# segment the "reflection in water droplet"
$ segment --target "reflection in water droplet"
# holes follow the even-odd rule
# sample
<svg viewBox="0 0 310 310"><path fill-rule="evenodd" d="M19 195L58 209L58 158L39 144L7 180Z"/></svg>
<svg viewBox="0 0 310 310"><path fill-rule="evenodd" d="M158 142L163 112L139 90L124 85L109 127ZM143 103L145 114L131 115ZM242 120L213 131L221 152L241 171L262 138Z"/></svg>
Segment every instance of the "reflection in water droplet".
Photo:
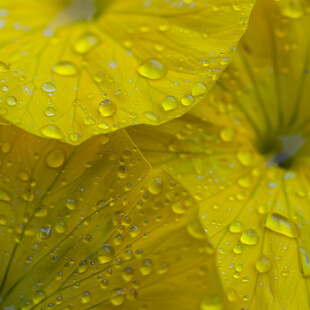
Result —
<svg viewBox="0 0 310 310"><path fill-rule="evenodd" d="M271 264L270 259L264 256L262 256L258 258L255 263L255 268L256 268L258 272L263 273L268 272L271 268L272 267Z"/></svg>
<svg viewBox="0 0 310 310"><path fill-rule="evenodd" d="M17 104L17 100L16 97L12 96L11 96L7 98L7 101L6 101L9 106L15 106Z"/></svg>
<svg viewBox="0 0 310 310"><path fill-rule="evenodd" d="M159 178L155 178L151 180L150 181L148 184L148 188L149 192L153 194L153 195L157 195L162 191L163 187L163 181Z"/></svg>
<svg viewBox="0 0 310 310"><path fill-rule="evenodd" d="M49 83L46 83L42 85L42 90L46 92L51 93L55 91L56 89L56 88L53 84Z"/></svg>
<svg viewBox="0 0 310 310"><path fill-rule="evenodd" d="M115 114L115 109L110 100L105 100L101 102L99 106L99 110L102 116L105 117L109 117Z"/></svg>
<svg viewBox="0 0 310 310"><path fill-rule="evenodd" d="M140 75L149 79L159 79L165 76L166 72L167 72L166 68L160 61L156 60L146 60L138 69L138 71Z"/></svg>

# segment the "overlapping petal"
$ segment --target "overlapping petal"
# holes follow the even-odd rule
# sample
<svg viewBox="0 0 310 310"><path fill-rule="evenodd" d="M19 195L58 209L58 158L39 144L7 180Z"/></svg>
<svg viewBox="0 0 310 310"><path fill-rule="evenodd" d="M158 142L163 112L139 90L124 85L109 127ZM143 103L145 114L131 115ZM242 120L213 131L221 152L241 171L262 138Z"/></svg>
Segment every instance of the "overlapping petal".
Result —
<svg viewBox="0 0 310 310"><path fill-rule="evenodd" d="M94 135L110 132L134 124L159 124L183 114L209 90L229 62L236 45L246 27L248 18L253 4L253 0L242 0L237 2L232 0L193 1L181 0L166 1L162 0L150 1L133 0L129 1L87 1L81 0L67 1L26 1L15 0L11 1L0 1L0 62L1 91L0 113L7 120L36 135L63 140L72 144L78 144Z"/></svg>
<svg viewBox="0 0 310 310"><path fill-rule="evenodd" d="M95 137L77 147L73 147L55 140L39 138L10 125L1 127L0 244L0 307L6 309L135 309L207 309L211 306L221 310L224 299L215 265L215 252L208 242L199 221L196 203L177 181L161 170L152 170L124 131L108 136Z"/></svg>
<svg viewBox="0 0 310 310"><path fill-rule="evenodd" d="M129 129L129 133L153 166L163 166L185 186L200 204L201 219L212 242L218 248L218 266L232 309L304 309L309 307L309 254L310 215L309 192L309 149L308 120L310 115L309 102L309 37L310 26L309 5L308 1L271 1L259 0L255 8L249 30L240 45L235 59L208 97L208 101L200 104L184 117L154 128L146 126Z"/></svg>

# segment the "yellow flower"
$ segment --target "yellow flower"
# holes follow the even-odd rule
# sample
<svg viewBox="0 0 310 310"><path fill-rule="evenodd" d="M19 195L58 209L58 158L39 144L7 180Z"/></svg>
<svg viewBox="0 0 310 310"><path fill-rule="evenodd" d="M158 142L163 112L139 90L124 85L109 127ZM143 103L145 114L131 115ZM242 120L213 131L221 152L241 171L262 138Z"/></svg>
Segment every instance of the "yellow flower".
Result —
<svg viewBox="0 0 310 310"><path fill-rule="evenodd" d="M1 132L0 227L0 308L6 310L55 309L124 309L170 310L221 309L224 299L215 265L215 252L208 242L199 221L197 205L188 193L173 178L162 170L152 170L124 131L108 136L94 137L77 148L54 140L38 138L11 125L0 127Z"/></svg>
<svg viewBox="0 0 310 310"><path fill-rule="evenodd" d="M110 132L134 124L159 124L182 115L209 90L229 62L235 47L246 27L253 0L196 0L155 0L151 1L133 0L127 1L113 0L27 0L0 0L0 116L31 133L45 137L59 139L72 144L78 144L94 135Z"/></svg>
<svg viewBox="0 0 310 310"><path fill-rule="evenodd" d="M202 222L218 252L217 263L228 298L231 302L230 309L308 309L310 305L309 285L310 273L310 205L309 201L310 179L309 119L310 115L310 62L310 6L307 0L258 0L248 30L239 47L238 52L232 63L208 97L208 101L195 107L189 115L157 127L146 126L129 129L131 136L154 167L163 166L184 185L200 204L200 213Z"/></svg>

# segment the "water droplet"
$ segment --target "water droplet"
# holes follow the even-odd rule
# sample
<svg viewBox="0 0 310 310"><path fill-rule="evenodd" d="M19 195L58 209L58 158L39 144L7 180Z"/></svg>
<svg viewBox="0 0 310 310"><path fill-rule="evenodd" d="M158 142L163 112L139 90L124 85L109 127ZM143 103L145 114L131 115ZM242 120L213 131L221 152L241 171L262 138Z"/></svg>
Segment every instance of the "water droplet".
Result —
<svg viewBox="0 0 310 310"><path fill-rule="evenodd" d="M192 105L194 103L195 99L195 98L190 95L184 95L186 96L182 97L181 101L182 105L187 107L188 106Z"/></svg>
<svg viewBox="0 0 310 310"><path fill-rule="evenodd" d="M163 100L162 102L162 106L165 111L168 111L173 110L177 107L178 103L177 99L175 98L177 97L171 96L166 96Z"/></svg>
<svg viewBox="0 0 310 310"><path fill-rule="evenodd" d="M206 234L201 225L198 221L194 220L190 222L189 223L186 228L188 233L194 238L196 239L200 239L202 240L206 238Z"/></svg>
<svg viewBox="0 0 310 310"><path fill-rule="evenodd" d="M53 66L53 71L59 75L63 76L67 76L67 77L76 75L78 72L77 67L72 63L64 61L60 62L57 65Z"/></svg>
<svg viewBox="0 0 310 310"><path fill-rule="evenodd" d="M243 231L240 237L240 242L241 242L246 245L256 245L258 242L258 237L257 232L251 229L246 229L248 230Z"/></svg>
<svg viewBox="0 0 310 310"><path fill-rule="evenodd" d="M258 272L263 273L267 272L272 268L270 260L265 256L262 256L258 258L255 263L255 268L256 268Z"/></svg>
<svg viewBox="0 0 310 310"><path fill-rule="evenodd" d="M146 60L138 69L138 71L140 75L149 79L155 79L153 80L159 79L165 76L166 72L167 72L166 68L160 61L156 60Z"/></svg>
<svg viewBox="0 0 310 310"><path fill-rule="evenodd" d="M114 249L110 246L109 245L105 245L97 252L97 256L100 263L103 264L111 262L113 260L115 253Z"/></svg>
<svg viewBox="0 0 310 310"><path fill-rule="evenodd" d="M2 214L0 214L0 225L6 225L7 221L7 219L6 215Z"/></svg>
<svg viewBox="0 0 310 310"><path fill-rule="evenodd" d="M0 201L4 201L7 202L11 201L11 197L9 193L5 189L1 188L0 189Z"/></svg>
<svg viewBox="0 0 310 310"><path fill-rule="evenodd" d="M148 259L146 259L143 262L143 264L140 268L140 273L141 271L142 275L146 276L150 274L153 270L152 262Z"/></svg>
<svg viewBox="0 0 310 310"><path fill-rule="evenodd" d="M298 233L296 224L292 221L285 217L281 215L276 213L271 213L273 214L268 215L265 220L265 227L273 231L283 235L287 237L293 238L297 238Z"/></svg>
<svg viewBox="0 0 310 310"><path fill-rule="evenodd" d="M231 142L233 139L235 135L235 134L234 130L230 127L225 127L222 131L221 129L220 135L221 139L225 142Z"/></svg>
<svg viewBox="0 0 310 310"><path fill-rule="evenodd" d="M45 114L46 116L50 117L54 116L56 112L54 108L50 107L48 107L47 109L46 107Z"/></svg>
<svg viewBox="0 0 310 310"><path fill-rule="evenodd" d="M91 300L91 294L88 292L83 292L80 299L81 301L81 303L85 304L90 302Z"/></svg>
<svg viewBox="0 0 310 310"><path fill-rule="evenodd" d="M158 116L156 115L151 112L145 112L144 114L146 118L153 122L158 122L159 120Z"/></svg>
<svg viewBox="0 0 310 310"><path fill-rule="evenodd" d="M36 304L40 303L41 301L45 299L46 295L47 294L43 291L37 291L35 295L32 299L33 303Z"/></svg>
<svg viewBox="0 0 310 310"><path fill-rule="evenodd" d="M243 246L240 244L238 244L234 246L233 251L235 254L241 254L243 251Z"/></svg>
<svg viewBox="0 0 310 310"><path fill-rule="evenodd" d="M176 202L172 204L172 211L177 214L183 214L187 212L185 211L187 211L185 206L184 206L182 202Z"/></svg>
<svg viewBox="0 0 310 310"><path fill-rule="evenodd" d="M77 202L76 204L75 200L71 199L67 199L66 203L66 207L70 210L71 210L71 211L76 209L77 207Z"/></svg>
<svg viewBox="0 0 310 310"><path fill-rule="evenodd" d="M233 221L229 227L229 231L233 233L240 233L243 229L243 225L242 223L238 221L234 221L234 223Z"/></svg>
<svg viewBox="0 0 310 310"><path fill-rule="evenodd" d="M104 117L109 117L114 115L116 111L114 107L110 101L111 100L105 100L100 103L99 108L100 114Z"/></svg>
<svg viewBox="0 0 310 310"><path fill-rule="evenodd" d="M65 223L61 222L57 222L54 226L56 232L60 234L65 233L66 229L66 227Z"/></svg>
<svg viewBox="0 0 310 310"><path fill-rule="evenodd" d="M120 166L118 170L117 174L120 179L125 179L127 177L128 173L128 168L125 166Z"/></svg>
<svg viewBox="0 0 310 310"><path fill-rule="evenodd" d="M74 51L80 54L85 54L89 52L91 50L97 45L99 41L98 40L94 35L90 34L84 34L84 35L77 39L74 44Z"/></svg>
<svg viewBox="0 0 310 310"><path fill-rule="evenodd" d="M47 125L43 127L42 127L40 131L46 137L56 139L62 139L63 137L62 133L61 133L60 129L53 125Z"/></svg>
<svg viewBox="0 0 310 310"><path fill-rule="evenodd" d="M129 267L128 267L124 269L122 273L122 276L124 280L128 282L132 280L133 278L133 270Z"/></svg>
<svg viewBox="0 0 310 310"><path fill-rule="evenodd" d="M43 91L50 93L54 92L56 89L56 87L51 83L47 83L43 84L41 88L42 88Z"/></svg>
<svg viewBox="0 0 310 310"><path fill-rule="evenodd" d="M39 240L46 240L50 239L52 235L52 231L51 227L38 227L37 236Z"/></svg>
<svg viewBox="0 0 310 310"><path fill-rule="evenodd" d="M125 300L125 294L123 290L121 289L115 289L112 294L112 297L110 299L111 303L115 306L119 306L123 304Z"/></svg>
<svg viewBox="0 0 310 310"><path fill-rule="evenodd" d="M192 94L195 98L195 96L199 96L205 94L207 92L207 88L204 84L199 82L199 83L194 84L192 87Z"/></svg>
<svg viewBox="0 0 310 310"><path fill-rule="evenodd" d="M17 100L16 97L12 96L11 96L7 98L7 101L6 101L9 106L15 106L17 104Z"/></svg>
<svg viewBox="0 0 310 310"><path fill-rule="evenodd" d="M155 178L151 180L150 180L148 184L148 188L149 192L153 194L153 195L157 195L162 191L163 187L163 181L159 178Z"/></svg>
<svg viewBox="0 0 310 310"><path fill-rule="evenodd" d="M55 149L48 154L46 158L46 163L49 167L54 168L59 168L64 163L65 159L65 152L61 149Z"/></svg>
<svg viewBox="0 0 310 310"><path fill-rule="evenodd" d="M304 249L303 248L299 248L299 254L301 265L301 273L306 277L310 277L310 263L309 256L308 252Z"/></svg>

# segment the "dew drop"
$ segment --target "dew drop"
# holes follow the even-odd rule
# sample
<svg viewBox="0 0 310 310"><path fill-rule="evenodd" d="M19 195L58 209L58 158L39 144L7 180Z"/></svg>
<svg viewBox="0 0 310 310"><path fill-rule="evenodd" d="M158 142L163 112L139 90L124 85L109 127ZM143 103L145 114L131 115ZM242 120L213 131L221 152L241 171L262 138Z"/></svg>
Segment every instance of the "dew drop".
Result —
<svg viewBox="0 0 310 310"><path fill-rule="evenodd" d="M61 222L56 222L58 223L55 223L54 227L56 232L60 234L61 234L65 233L66 229L66 227L65 223Z"/></svg>
<svg viewBox="0 0 310 310"><path fill-rule="evenodd" d="M74 51L80 54L86 54L91 50L99 43L98 38L91 34L84 34L84 35L77 39L74 44Z"/></svg>
<svg viewBox="0 0 310 310"><path fill-rule="evenodd" d="M158 195L163 189L163 181L159 178L155 178L151 180L150 180L148 184L148 189L150 193L154 195Z"/></svg>
<svg viewBox="0 0 310 310"><path fill-rule="evenodd" d="M186 96L182 97L181 101L182 105L187 107L193 104L195 100L195 98L190 95L184 95Z"/></svg>
<svg viewBox="0 0 310 310"><path fill-rule="evenodd" d="M66 203L66 207L70 210L71 210L71 211L76 209L77 207L77 202L76 204L75 200L71 199L67 199Z"/></svg>
<svg viewBox="0 0 310 310"><path fill-rule="evenodd" d="M194 84L192 87L192 94L195 98L195 96L199 96L205 94L207 92L207 88L204 84L199 82L199 83Z"/></svg>
<svg viewBox="0 0 310 310"><path fill-rule="evenodd" d="M56 87L51 83L46 83L44 84L43 84L41 88L42 88L42 90L46 92L51 93L55 91L56 91Z"/></svg>
<svg viewBox="0 0 310 310"><path fill-rule="evenodd" d="M64 163L65 159L65 152L61 149L56 149L52 151L46 156L46 163L49 167L54 168L58 168Z"/></svg>
<svg viewBox="0 0 310 310"><path fill-rule="evenodd" d="M281 215L276 213L271 213L273 214L268 215L265 220L265 227L273 231L283 235L287 237L294 238L298 237L297 236L297 228L295 223L287 218Z"/></svg>
<svg viewBox="0 0 310 310"><path fill-rule="evenodd" d="M147 119L153 122L158 122L159 120L158 116L151 112L145 112L144 114Z"/></svg>
<svg viewBox="0 0 310 310"><path fill-rule="evenodd" d="M165 111L167 111L174 110L177 106L178 102L176 98L177 97L171 96L167 96L163 99L162 104L162 106Z"/></svg>
<svg viewBox="0 0 310 310"><path fill-rule="evenodd" d="M81 303L85 304L90 302L91 300L91 294L88 292L83 292L80 298L81 302Z"/></svg>
<svg viewBox="0 0 310 310"><path fill-rule="evenodd" d="M113 248L112 247L108 245L105 245L97 252L97 256L100 263L103 264L111 262L113 260L115 252Z"/></svg>
<svg viewBox="0 0 310 310"><path fill-rule="evenodd" d="M54 108L50 107L49 107L47 108L46 108L45 112L44 112L46 116L51 117L55 115L55 113L56 113Z"/></svg>
<svg viewBox="0 0 310 310"><path fill-rule="evenodd" d="M238 150L237 157L238 159L242 165L247 166L251 166L253 161L253 157L251 153L252 152L241 150L239 152Z"/></svg>
<svg viewBox="0 0 310 310"><path fill-rule="evenodd" d="M145 259L143 262L142 266L140 267L140 271L142 274L142 275L146 276L150 274L153 270L152 262L148 259Z"/></svg>
<svg viewBox="0 0 310 310"><path fill-rule="evenodd" d="M234 130L230 127L225 127L222 131L221 129L220 135L221 139L225 142L231 142L233 139L235 135L235 134Z"/></svg>
<svg viewBox="0 0 310 310"><path fill-rule="evenodd" d="M229 227L229 231L233 233L239 233L243 230L243 226L241 222L237 221L234 221L234 223L233 221Z"/></svg>
<svg viewBox="0 0 310 310"><path fill-rule="evenodd" d="M118 170L117 174L120 179L125 179L127 177L128 173L128 168L125 166L120 166Z"/></svg>
<svg viewBox="0 0 310 310"><path fill-rule="evenodd" d="M124 269L122 273L122 275L123 279L127 282L131 281L133 278L133 270L129 267L128 267Z"/></svg>
<svg viewBox="0 0 310 310"><path fill-rule="evenodd" d="M183 204L182 202L176 202L172 204L172 211L176 214L182 214L186 213L186 208Z"/></svg>
<svg viewBox="0 0 310 310"><path fill-rule="evenodd" d="M114 115L115 113L116 112L114 107L110 101L111 100L105 100L100 103L99 108L100 114L104 117L109 117Z"/></svg>
<svg viewBox="0 0 310 310"><path fill-rule="evenodd" d="M12 96L11 96L7 98L7 101L6 101L9 106L15 106L17 104L17 100L16 97Z"/></svg>
<svg viewBox="0 0 310 310"><path fill-rule="evenodd" d="M188 233L194 238L196 239L200 239L202 240L206 238L206 236L205 232L199 222L195 220L194 220L190 222L189 222L186 228Z"/></svg>
<svg viewBox="0 0 310 310"><path fill-rule="evenodd" d="M46 137L56 139L62 139L63 137L62 133L61 133L60 129L53 125L47 125L43 127L42 127L40 131Z"/></svg>
<svg viewBox="0 0 310 310"><path fill-rule="evenodd" d="M253 229L249 229L244 231L243 231L240 237L240 242L241 242L246 245L256 245L258 242L258 236L256 232L257 231L251 230Z"/></svg>
<svg viewBox="0 0 310 310"><path fill-rule="evenodd" d="M110 301L114 306L119 306L123 304L125 300L125 294L123 290L121 289L115 289L112 294L112 298L111 296Z"/></svg>
<svg viewBox="0 0 310 310"><path fill-rule="evenodd" d="M302 273L304 277L310 277L310 258L308 253L305 249L301 248L299 248L299 255L301 264L301 273Z"/></svg>
<svg viewBox="0 0 310 310"><path fill-rule="evenodd" d="M153 80L160 79L165 76L166 72L167 72L166 68L160 61L156 60L146 60L138 69L138 73L142 76Z"/></svg>
<svg viewBox="0 0 310 310"><path fill-rule="evenodd" d="M37 236L39 240L46 240L50 239L52 235L52 231L51 227L38 227Z"/></svg>
<svg viewBox="0 0 310 310"><path fill-rule="evenodd" d="M270 260L265 256L262 256L258 258L255 263L255 268L256 268L258 272L263 273L267 272L272 268Z"/></svg>
<svg viewBox="0 0 310 310"><path fill-rule="evenodd" d="M61 61L63 62L59 62L57 65L53 66L53 71L57 74L63 76L68 76L66 77L77 75L78 73L77 67L72 63L71 62Z"/></svg>

